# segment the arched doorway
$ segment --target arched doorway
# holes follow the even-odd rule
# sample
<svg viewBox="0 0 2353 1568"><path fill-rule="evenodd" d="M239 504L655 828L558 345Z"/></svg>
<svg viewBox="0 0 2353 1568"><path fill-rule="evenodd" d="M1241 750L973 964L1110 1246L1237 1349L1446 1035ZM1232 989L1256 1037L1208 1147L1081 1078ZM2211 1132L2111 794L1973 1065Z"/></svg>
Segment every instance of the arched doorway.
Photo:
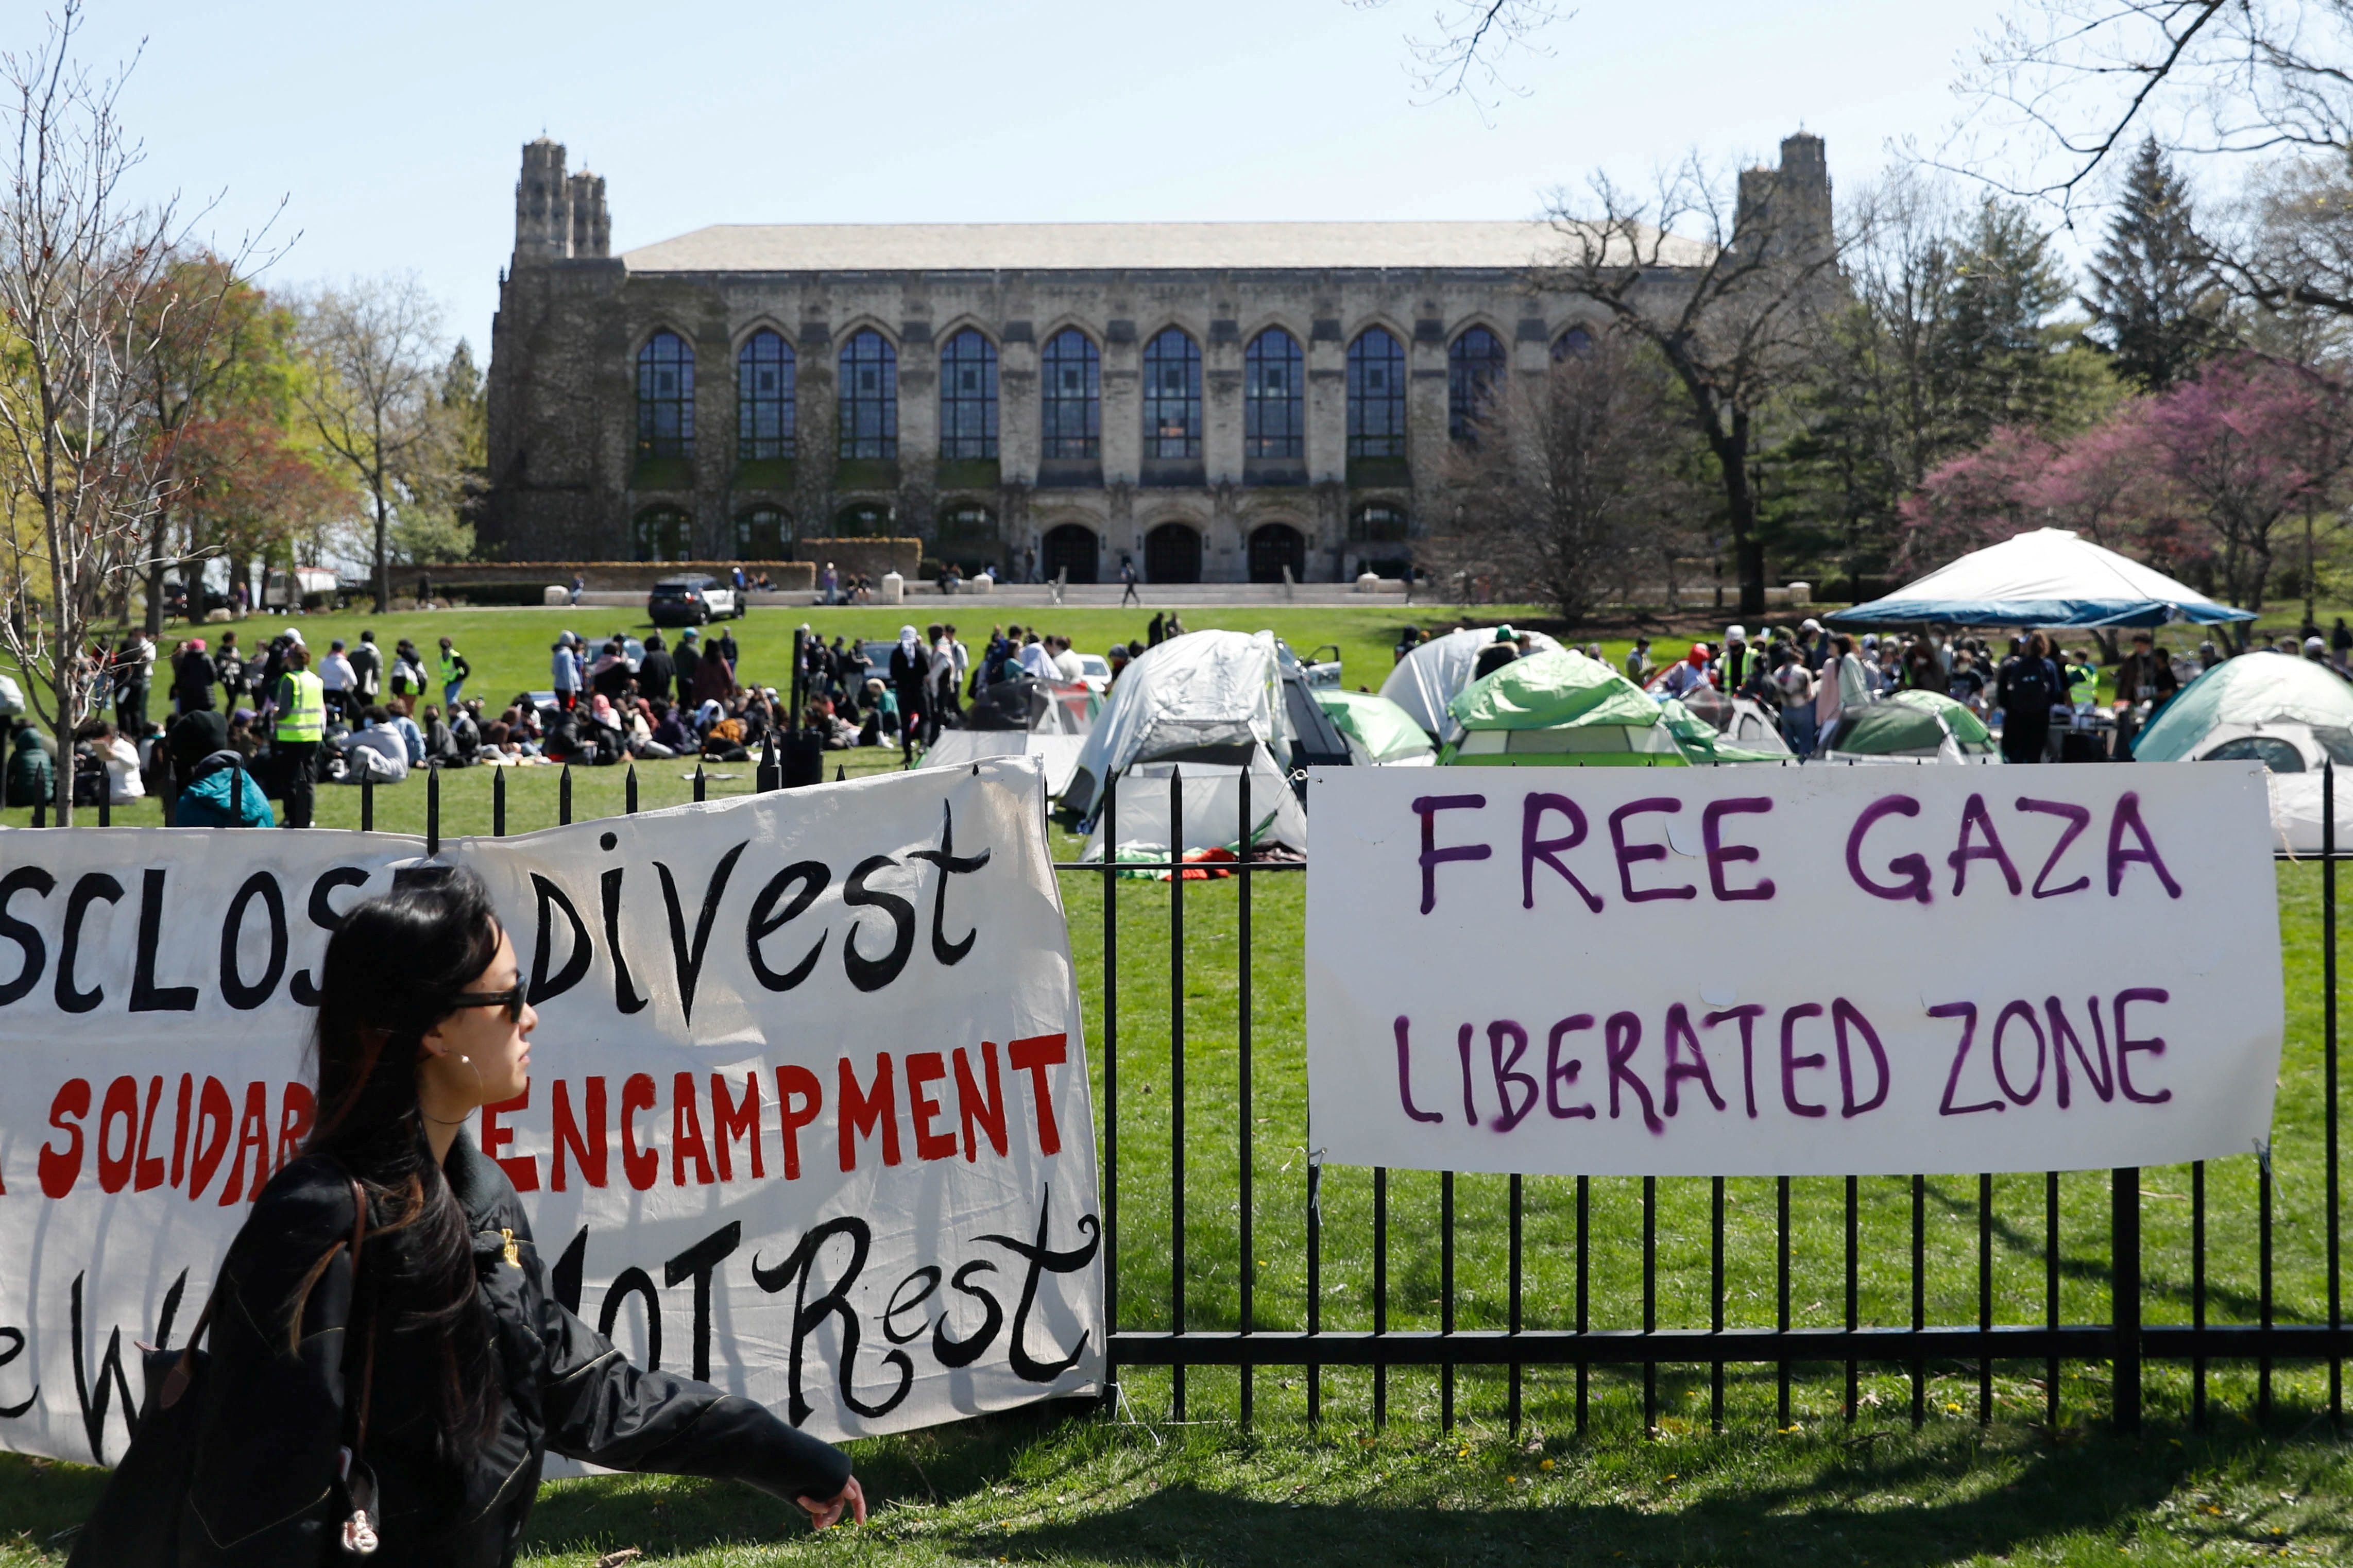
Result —
<svg viewBox="0 0 2353 1568"><path fill-rule="evenodd" d="M651 563L682 562L691 558L691 518L681 509L657 506L639 513L635 522L633 544L637 561Z"/></svg>
<svg viewBox="0 0 2353 1568"><path fill-rule="evenodd" d="M1306 543L1300 531L1286 524L1271 523L1256 528L1250 536L1248 548L1250 581L1256 584L1282 583L1286 566L1293 581L1304 580L1306 564Z"/></svg>
<svg viewBox="0 0 2353 1568"><path fill-rule="evenodd" d="M1051 583L1059 574L1067 570L1069 583L1092 584L1099 580L1099 539L1092 528L1081 523L1063 523L1047 531L1042 538L1039 570L1041 579Z"/></svg>
<svg viewBox="0 0 2353 1568"><path fill-rule="evenodd" d="M1196 584L1201 580L1202 554L1201 535L1186 523L1170 521L1153 528L1145 538L1145 569L1146 581L1155 584Z"/></svg>

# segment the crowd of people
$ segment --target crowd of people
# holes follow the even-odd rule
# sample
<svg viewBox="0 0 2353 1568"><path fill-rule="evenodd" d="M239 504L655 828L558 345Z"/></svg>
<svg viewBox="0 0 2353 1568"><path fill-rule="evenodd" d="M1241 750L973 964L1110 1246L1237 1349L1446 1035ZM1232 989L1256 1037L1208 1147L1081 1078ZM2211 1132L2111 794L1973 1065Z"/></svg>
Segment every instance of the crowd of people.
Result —
<svg viewBox="0 0 2353 1568"><path fill-rule="evenodd" d="M2059 734L2071 726L2094 728L2123 755L2137 731L2190 679L2229 657L2210 637L2192 656L2170 654L2147 631L2135 631L2116 664L2110 696L2102 701L2099 648L2089 642L2070 649L2042 630L2011 637L2001 649L1982 637L1952 632L1852 636L1808 618L1796 627L1763 627L1755 638L1735 624L1719 642L1696 641L1675 658L1647 637L1637 637L1620 666L1629 679L1661 697L1688 700L1702 689L1749 699L1775 723L1793 752L1804 758L1832 750L1847 718L1897 690L1929 689L1961 703L2000 730L2006 761L2031 763L2053 759ZM2315 625L2277 641L2276 652L2318 663L2353 679L2353 628L2340 616L2326 637ZM1476 679L1532 650L1528 635L1503 626L1473 665ZM1447 635L1409 626L1394 651L1400 661L1430 637ZM1599 660L1599 644L1582 650Z"/></svg>

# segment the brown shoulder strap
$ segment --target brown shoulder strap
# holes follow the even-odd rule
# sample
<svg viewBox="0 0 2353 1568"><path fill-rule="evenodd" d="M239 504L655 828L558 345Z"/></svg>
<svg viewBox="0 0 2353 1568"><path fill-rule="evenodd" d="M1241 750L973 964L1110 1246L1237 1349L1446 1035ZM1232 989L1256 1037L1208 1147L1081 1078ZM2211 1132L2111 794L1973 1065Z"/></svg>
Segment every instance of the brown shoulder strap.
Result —
<svg viewBox="0 0 2353 1568"><path fill-rule="evenodd" d="M375 1345L375 1315L372 1300L365 1305L366 1317L361 1384L352 1451L355 1461L364 1451L372 1401L374 1363ZM353 1272L353 1310L355 1318L364 1309L361 1293L360 1265L367 1231L368 1204L364 1189L357 1177L348 1177L354 1200L355 1213L353 1230L350 1246Z"/></svg>

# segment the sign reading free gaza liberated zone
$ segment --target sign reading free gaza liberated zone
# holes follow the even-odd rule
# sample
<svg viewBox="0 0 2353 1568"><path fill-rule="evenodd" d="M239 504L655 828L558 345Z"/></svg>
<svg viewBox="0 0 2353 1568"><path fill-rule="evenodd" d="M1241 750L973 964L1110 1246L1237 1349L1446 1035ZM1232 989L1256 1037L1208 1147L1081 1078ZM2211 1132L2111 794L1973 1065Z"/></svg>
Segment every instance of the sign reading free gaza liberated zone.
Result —
<svg viewBox="0 0 2353 1568"><path fill-rule="evenodd" d="M1563 1174L1853 1174L2100 1168L2228 1156L2266 1142L2284 1024L2281 954L2264 781L2260 767L2204 763L2100 768L1325 770L1314 774L1307 973L1312 1138L1335 1160L1395 1167Z"/></svg>
<svg viewBox="0 0 2353 1568"><path fill-rule="evenodd" d="M522 1194L554 1292L640 1363L703 1376L829 1438L902 1429L1098 1386L1105 1365L1096 1172L1080 1014L1034 762L1003 760L443 846L487 880L540 1015L527 1094L483 1111L470 1132ZM251 1197L299 1146L316 1113L304 1054L324 942L343 911L424 862L422 841L386 835L80 829L0 834L0 1027L10 1067L0 1126L0 1445L80 1460L119 1458L140 1382L134 1343L183 1342Z"/></svg>

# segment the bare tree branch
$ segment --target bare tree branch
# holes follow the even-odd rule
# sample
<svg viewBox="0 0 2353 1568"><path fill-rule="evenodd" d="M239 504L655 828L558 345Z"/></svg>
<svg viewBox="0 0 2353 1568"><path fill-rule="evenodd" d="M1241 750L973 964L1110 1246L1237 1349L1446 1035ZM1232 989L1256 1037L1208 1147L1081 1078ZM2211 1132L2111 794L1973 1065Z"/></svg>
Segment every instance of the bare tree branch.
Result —
<svg viewBox="0 0 2353 1568"><path fill-rule="evenodd" d="M1454 97L1466 98L1484 111L1506 95L1525 96L1526 89L1511 83L1502 68L1515 53L1546 57L1551 52L1535 40L1550 24L1577 13L1561 11L1555 0L1440 0L1431 18L1432 34L1405 37L1409 75L1419 100L1426 104ZM1356 9L1371 10L1385 7L1389 0L1348 0Z"/></svg>

